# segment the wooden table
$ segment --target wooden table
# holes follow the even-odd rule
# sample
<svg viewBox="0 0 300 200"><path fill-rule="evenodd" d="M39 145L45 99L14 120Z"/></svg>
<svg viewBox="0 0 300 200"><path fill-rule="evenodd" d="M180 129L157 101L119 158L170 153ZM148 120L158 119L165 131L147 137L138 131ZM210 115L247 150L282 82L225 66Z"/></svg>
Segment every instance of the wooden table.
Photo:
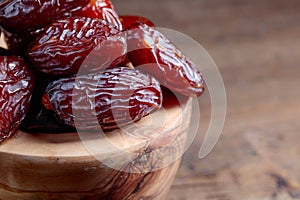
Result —
<svg viewBox="0 0 300 200"><path fill-rule="evenodd" d="M209 156L201 160L197 156L204 135L200 133L193 144L186 153L180 169L167 200L281 200L300 199L300 147L299 143L300 139L300 88L300 0L172 0L152 1L130 0L123 1L115 0L115 4L121 14L138 14L151 18L158 26L178 30L192 37L205 47L219 67L225 83L228 97L228 110L226 123L219 142ZM206 128L210 115L210 106L208 93L201 98L201 127Z"/></svg>

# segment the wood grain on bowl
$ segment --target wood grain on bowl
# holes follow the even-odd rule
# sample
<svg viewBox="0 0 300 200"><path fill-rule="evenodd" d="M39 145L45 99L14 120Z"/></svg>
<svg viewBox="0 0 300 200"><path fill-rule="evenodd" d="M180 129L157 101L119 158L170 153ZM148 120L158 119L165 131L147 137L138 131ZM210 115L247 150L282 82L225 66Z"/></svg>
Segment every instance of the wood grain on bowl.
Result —
<svg viewBox="0 0 300 200"><path fill-rule="evenodd" d="M19 131L14 137L0 145L0 200L7 200L22 199L26 200L51 199L107 199L117 200L124 199L142 199L161 200L166 197L179 166L184 145L191 112L191 98L181 106L174 104L158 111L148 116L137 123L130 125L125 129L130 131L115 130L107 135L106 141L100 138L93 139L100 145L99 154L95 156L91 155L89 150L81 140L77 133L65 134L28 134ZM106 165L107 161L121 163L129 155L125 152L134 152L135 157L129 162L117 168L112 168ZM117 152L101 150L107 141L124 151ZM149 126L148 133L141 133L139 127ZM163 128L158 126L164 119Z"/></svg>

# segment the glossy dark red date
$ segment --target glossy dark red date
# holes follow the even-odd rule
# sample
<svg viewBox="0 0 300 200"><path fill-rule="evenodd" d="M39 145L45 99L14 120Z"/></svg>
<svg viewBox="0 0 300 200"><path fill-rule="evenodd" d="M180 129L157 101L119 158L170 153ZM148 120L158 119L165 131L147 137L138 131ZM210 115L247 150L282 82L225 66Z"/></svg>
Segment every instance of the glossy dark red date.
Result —
<svg viewBox="0 0 300 200"><path fill-rule="evenodd" d="M0 2L0 26L9 31L13 33L22 33L40 28L50 23L51 21L64 15L66 15L73 10L78 10L83 8L90 0L72 0L74 1L66 0L29 0L5 0Z"/></svg>
<svg viewBox="0 0 300 200"><path fill-rule="evenodd" d="M131 16L123 15L125 16L120 16L120 20L122 24L123 30L125 30L129 28L131 28L135 25L138 26L140 24L145 24L149 26L149 27L153 27L155 26L153 22L150 20L144 17L140 16Z"/></svg>
<svg viewBox="0 0 300 200"><path fill-rule="evenodd" d="M62 122L75 127L81 130L99 130L99 124L104 131L115 129L126 124L138 121L144 116L149 114L161 107L162 99L162 95L159 82L149 75L145 75L136 70L125 67L118 67L116 68L110 68L101 73L93 75L78 76L71 78L64 78L53 82L48 85L46 92L43 98L43 104L49 109L53 109ZM77 120L75 125L74 116Z"/></svg>
<svg viewBox="0 0 300 200"><path fill-rule="evenodd" d="M113 62L117 58L122 59L122 55L125 54L127 45L125 39L118 35L119 31L113 26L109 25L106 21L83 17L71 17L57 20L47 27L44 28L44 30L34 42L30 45L28 53L28 58L35 68L38 71L54 75L72 75L77 73L78 69L87 70L87 72L97 71Z"/></svg>
<svg viewBox="0 0 300 200"><path fill-rule="evenodd" d="M204 90L204 82L202 76L193 62L188 58L165 36L154 28L154 24L148 18L137 16L119 16L110 0L0 0L0 30L4 32L9 51L0 48L0 142L9 137L19 128L23 131L34 133L49 133L72 132L77 130L96 131L101 127L106 132L137 121L160 108L163 100L161 84L173 92L181 93L180 97L200 96ZM11 54L25 56L34 72L29 71L22 58ZM33 86L33 76L38 78ZM171 104L167 98L166 105Z"/></svg>
<svg viewBox="0 0 300 200"><path fill-rule="evenodd" d="M116 11L111 1L109 0L90 0L88 4L82 9L79 10L72 15L79 16L95 18L107 21L108 22L114 26L119 30L122 30L122 24Z"/></svg>
<svg viewBox="0 0 300 200"><path fill-rule="evenodd" d="M20 124L28 110L33 88L33 80L32 73L28 69L26 65L23 60L19 57L15 56L0 56L0 106L1 110L0 115L0 142L9 137L13 134Z"/></svg>
<svg viewBox="0 0 300 200"><path fill-rule="evenodd" d="M132 29L127 29L128 53L128 57L135 67L139 67L142 71L152 75L159 80L161 84L174 92L178 92L187 96L200 96L204 90L204 81L201 74L197 69L196 65L188 58L172 43L161 33L154 28L150 27L145 24L140 24L136 27L135 25Z"/></svg>

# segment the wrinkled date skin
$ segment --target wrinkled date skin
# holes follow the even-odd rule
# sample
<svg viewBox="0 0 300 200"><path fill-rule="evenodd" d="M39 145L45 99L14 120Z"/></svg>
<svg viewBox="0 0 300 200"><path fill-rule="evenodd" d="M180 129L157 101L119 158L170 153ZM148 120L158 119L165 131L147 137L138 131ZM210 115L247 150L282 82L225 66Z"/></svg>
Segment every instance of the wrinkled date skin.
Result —
<svg viewBox="0 0 300 200"><path fill-rule="evenodd" d="M24 33L23 34L11 33L5 30L3 31L6 44L7 44L9 51L16 55L22 56L26 56L28 46L43 30L44 29L40 29L36 30Z"/></svg>
<svg viewBox="0 0 300 200"><path fill-rule="evenodd" d="M64 123L75 127L80 130L99 130L99 123L102 129L106 131L116 129L123 125L138 121L143 117L153 112L161 107L162 101L162 94L159 82L151 76L143 74L136 70L125 67L110 68L101 73L94 75L89 75L77 76L76 82L74 78L63 78L53 82L48 85L46 92L43 98L43 104L49 109L53 109ZM76 119L76 125L74 121L74 116Z"/></svg>
<svg viewBox="0 0 300 200"><path fill-rule="evenodd" d="M69 12L81 9L86 6L89 0L72 0L74 1L66 0L2 0L0 3L0 26L12 33L21 33L29 31L38 29L48 24L53 20L67 14Z"/></svg>
<svg viewBox="0 0 300 200"><path fill-rule="evenodd" d="M116 11L111 1L109 0L90 0L90 1L84 8L79 10L72 15L76 16L80 16L93 18L102 19L106 21L117 28L118 30L122 30L122 24Z"/></svg>
<svg viewBox="0 0 300 200"><path fill-rule="evenodd" d="M35 68L38 71L53 75L71 75L76 74L82 64L82 70L87 70L88 73L95 71L101 70L101 67L105 67L111 63L118 59L121 61L127 47L125 39L118 35L119 31L105 21L101 20L83 17L71 17L57 20L47 27L44 30L34 42L29 47L28 54L28 58Z"/></svg>
<svg viewBox="0 0 300 200"><path fill-rule="evenodd" d="M145 24L141 24L136 27L135 25L131 28L127 29L128 52L128 56L133 65L142 71L152 75L159 80L162 85L174 92L178 92L186 96L200 96L204 90L204 81L201 74L193 62L188 58L172 43L161 33L153 28L148 26Z"/></svg>
<svg viewBox="0 0 300 200"><path fill-rule="evenodd" d="M58 79L58 77L48 75L43 73L35 72L34 74L36 78L28 112L27 112L26 116L22 122L19 127L20 130L29 133L62 133L75 132L76 130L72 127L66 125L57 120L56 116L54 111L45 108L42 103L42 98L49 83L54 81Z"/></svg>
<svg viewBox="0 0 300 200"><path fill-rule="evenodd" d="M21 122L24 118L26 113L28 110L33 88L33 79L32 74L27 67L21 58L16 56L0 56L0 106L1 110L0 117L0 142L9 137L13 134L18 127Z"/></svg>
<svg viewBox="0 0 300 200"><path fill-rule="evenodd" d="M151 27L153 27L155 26L153 22L146 18L141 16L135 16L123 15L125 16L120 16L120 22L121 20L123 30L125 30L125 31L129 28L131 28L135 26L137 27L141 24L145 24ZM127 64L131 62L130 61L128 57L128 55L126 55L124 61L118 64L120 66L129 65Z"/></svg>
<svg viewBox="0 0 300 200"><path fill-rule="evenodd" d="M153 27L155 26L153 22L150 20L144 17L140 16L135 16L123 15L125 16L120 16L120 20L122 24L123 30L125 30L129 28L132 28L135 24L138 27L139 24L145 24L149 26L149 27Z"/></svg>

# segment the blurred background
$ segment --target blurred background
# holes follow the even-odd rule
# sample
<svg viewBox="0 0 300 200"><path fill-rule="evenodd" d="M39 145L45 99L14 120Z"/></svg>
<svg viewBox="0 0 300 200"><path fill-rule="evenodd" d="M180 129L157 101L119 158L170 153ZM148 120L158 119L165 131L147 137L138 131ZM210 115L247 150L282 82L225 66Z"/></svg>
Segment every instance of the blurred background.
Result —
<svg viewBox="0 0 300 200"><path fill-rule="evenodd" d="M228 109L226 123L220 139L213 151L206 158L199 160L198 154L204 135L199 133L193 144L185 154L180 168L167 200L270 200L279 200L300 199L300 132L300 102L300 4L300 0L154 0L150 1L136 0L113 0L115 5L120 14L139 15L149 18L159 27L168 28L179 31L197 40L209 53L217 65L223 77L227 93L228 103ZM210 107L209 94L207 93L200 98L201 106L201 118L200 127L206 128L210 118Z"/></svg>

